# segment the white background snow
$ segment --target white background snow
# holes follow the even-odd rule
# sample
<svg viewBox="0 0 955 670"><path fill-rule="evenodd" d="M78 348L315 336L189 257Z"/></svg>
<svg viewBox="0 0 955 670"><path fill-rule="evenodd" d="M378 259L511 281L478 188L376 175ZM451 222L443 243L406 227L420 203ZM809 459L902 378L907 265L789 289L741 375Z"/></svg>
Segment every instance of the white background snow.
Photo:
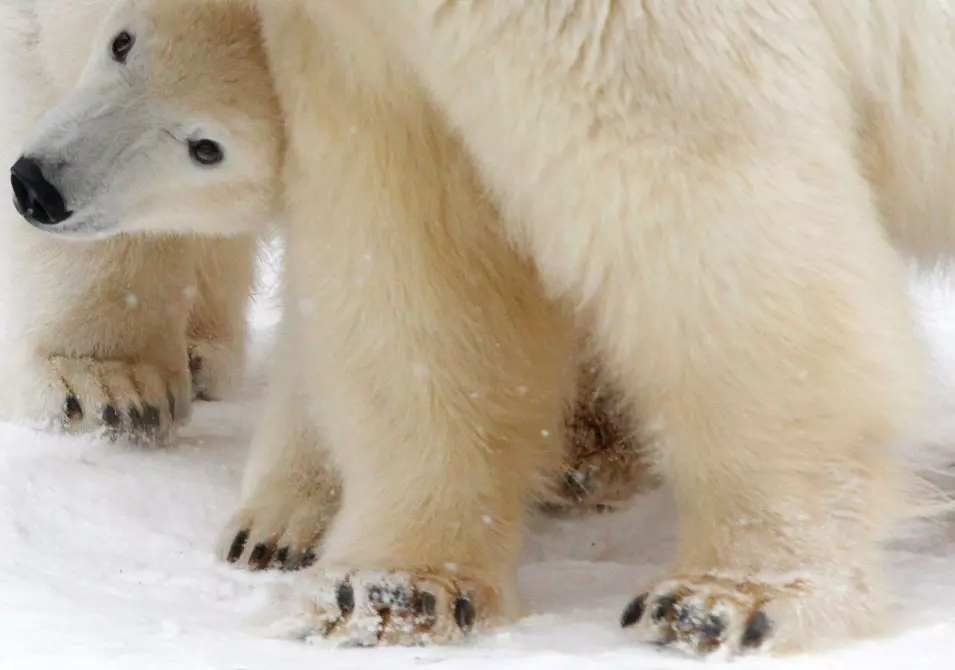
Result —
<svg viewBox="0 0 955 670"><path fill-rule="evenodd" d="M702 663L636 644L615 622L639 585L661 573L672 550L673 514L664 493L641 497L622 513L545 524L530 536L520 584L535 614L515 625L456 648L340 650L264 637L255 624L274 609L274 592L302 575L253 574L218 563L211 552L216 534L235 504L242 463L262 394L267 351L279 315L272 295L275 273L269 271L249 317L256 343L247 385L233 402L199 403L194 420L173 448L146 452L93 438L57 436L18 426L0 424L0 670L55 668L59 670L259 670L407 668L436 665L451 669L697 668ZM742 659L733 668L955 668L955 518L909 524L885 551L899 597L897 636L829 654L782 661ZM942 274L915 283L914 296L937 362L944 405L934 419L932 444L917 453L941 487L955 491L955 482L945 471L954 458L955 410L955 284Z"/></svg>

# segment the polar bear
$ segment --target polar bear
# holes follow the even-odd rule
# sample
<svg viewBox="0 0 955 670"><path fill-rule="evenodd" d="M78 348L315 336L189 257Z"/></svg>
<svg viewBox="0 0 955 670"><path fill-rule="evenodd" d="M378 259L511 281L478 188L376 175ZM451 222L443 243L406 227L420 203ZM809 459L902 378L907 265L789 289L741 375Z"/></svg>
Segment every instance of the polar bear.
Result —
<svg viewBox="0 0 955 670"><path fill-rule="evenodd" d="M72 93L46 115L32 132L12 170L21 215L42 235L54 240L112 240L119 233L185 233L232 236L262 224L265 205L275 200L280 172L273 157L283 149L284 128L272 88L256 15L243 2L216 2L127 0L116 3L89 32L93 53ZM532 265L512 250L464 155L436 124L439 152L431 156L418 137L393 174L387 189L366 188L379 201L370 205L393 207L392 221L425 220L434 221L433 248L419 262L426 278L436 262L454 282L442 291L457 324L474 323L467 345L478 347L462 364L473 365L479 357L495 363L488 371L454 371L453 347L434 362L431 342L421 332L421 362L414 367L416 378L427 384L429 366L451 382L476 373L460 409L497 417L475 428L510 439L520 434L541 445L562 444L558 467L544 471L536 502L550 512L610 507L656 484L648 457L649 435L632 429L630 417L613 406L615 394L585 336L572 325L569 312L546 298ZM276 372L245 477L243 503L223 535L222 557L256 569L276 565L288 569L308 564L338 510L341 485L335 462L325 452L317 404L326 398L311 386L317 377L341 374L340 364L324 369L326 309L305 271L324 255L318 228L288 230L286 310ZM539 342L546 347L552 338L574 353L549 366L513 346L528 338L524 317L549 334ZM367 206L332 196L322 216L334 221L339 207L343 226L360 220ZM167 217L175 199L164 197L173 185L196 217ZM364 176L351 167L346 182L360 203L365 191ZM216 141L218 160L197 166L202 141ZM408 285L404 299L427 300L436 287ZM135 152L119 177L107 159L124 151ZM415 186L412 160L437 179ZM309 54L319 44L307 31L296 38ZM409 119L397 115L386 138L389 143ZM355 126L342 139L378 137ZM458 309L450 307L461 289L474 294ZM39 165L39 177L24 174L24 162ZM403 193L414 195L408 202L380 200ZM338 82L330 82L330 95L348 91ZM333 170L327 175L330 189L342 178ZM366 300L349 306L350 310L376 307ZM366 322L366 337L376 338L373 320ZM377 245L402 231L383 231ZM466 261L459 275L447 264ZM575 388L557 388L553 377ZM369 342L356 341L356 356ZM484 311L495 320L481 326ZM163 203L152 192L158 182ZM472 230L462 241L460 229Z"/></svg>
<svg viewBox="0 0 955 670"><path fill-rule="evenodd" d="M950 252L952 211L947 180L955 153L950 107L955 20L948 2L705 1L466 3L449 0L260 0L266 44L288 132L284 209L291 239L324 238L320 246L293 244L287 271L325 322L290 310L277 393L259 433L253 468L263 501L250 520L294 548L303 515L310 514L327 461L303 458L307 442L332 452L343 481L338 515L327 530L302 610L302 628L364 645L446 641L519 612L514 581L524 500L555 458L558 409L572 388L565 306L585 325L639 417L662 428L662 466L673 487L679 514L678 553L667 575L635 591L620 620L640 638L701 654L817 649L888 630L890 608L877 543L910 506L909 480L891 448L915 429L927 388L925 356L907 300L903 252ZM302 365L296 338L305 332L321 376ZM304 396L310 398L304 418L289 410ZM514 257L495 247L499 234L511 241Z"/></svg>
<svg viewBox="0 0 955 670"><path fill-rule="evenodd" d="M216 239L184 235L147 236L134 231L147 218L191 221L213 216L266 216L273 209L258 200L275 191L264 177L276 169L279 152L265 156L248 189L245 175L235 175L222 187L234 202L218 202L212 187L205 201L167 175L151 172L152 188L118 210L131 233L78 246L26 226L13 203L30 195L23 190L52 167L21 160L12 177L22 193L3 202L0 230L0 410L0 417L10 420L50 422L72 429L107 428L108 433L162 443L174 436L173 428L188 418L193 397L216 399L226 394L242 372L245 347L245 308L252 284L256 244L252 234ZM5 0L0 6L0 119L0 150L11 165L28 145L54 141L60 148L70 143L70 126L87 121L97 112L73 90L83 86L83 67L94 46L95 28L110 12L112 0ZM95 147L111 160L111 186L120 194L153 168L142 159L152 148L140 137L116 136L109 146ZM64 100L73 100L70 119L46 114ZM147 93L138 100L156 114L164 113L160 103ZM70 151L88 151L92 147L75 145ZM166 138L149 138L166 147ZM68 171L70 155L59 168Z"/></svg>
<svg viewBox="0 0 955 670"><path fill-rule="evenodd" d="M463 3L441 0L259 0L265 45L287 137L282 178L288 293L271 390L244 482L243 504L223 536L222 551L261 563L306 561L305 548L320 541L317 563L301 577L301 629L363 645L448 641L520 613L515 571L526 504L561 461L562 415L577 386L577 326L583 324L637 416L661 430L660 463L674 490L679 516L677 557L666 576L635 592L620 620L641 638L701 654L816 649L886 630L890 608L877 543L911 504L907 477L890 448L916 425L926 385L924 355L906 297L902 252L928 255L952 250L947 179L955 148L948 108L955 27L950 4L926 0L831 3L818 0L742 0L736 3L584 0L529 3ZM103 49L85 69L87 86L117 100L176 49L149 39L151 26L132 2L113 13L97 34ZM94 197L68 169L49 178L60 215L35 225L60 238L120 234L132 225ZM138 223L136 230L233 233L242 223L225 218ZM198 14L226 4L157 3L184 27ZM199 50L232 86L237 65ZM191 31L181 48L196 59L199 32ZM117 41L131 44L127 59L108 56Z"/></svg>

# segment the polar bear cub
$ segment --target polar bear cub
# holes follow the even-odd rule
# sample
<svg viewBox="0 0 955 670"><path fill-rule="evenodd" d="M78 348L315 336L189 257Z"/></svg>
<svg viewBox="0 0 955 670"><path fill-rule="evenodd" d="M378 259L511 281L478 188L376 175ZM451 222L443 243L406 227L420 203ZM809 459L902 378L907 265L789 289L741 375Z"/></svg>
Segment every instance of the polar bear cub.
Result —
<svg viewBox="0 0 955 670"><path fill-rule="evenodd" d="M226 393L242 371L245 346L245 308L251 288L256 243L251 234L211 240L191 234L207 220L225 216L241 227L246 219L266 218L273 210L269 177L276 175L281 137L272 123L245 126L260 110L213 119L218 125L209 128L202 95L175 98L177 81L128 77L130 70L146 66L134 58L126 71L118 70L124 44L102 44L96 29L113 12L114 0L11 0L0 5L0 119L0 155L12 165L13 197L2 202L0 241L0 414L5 419L56 422L72 429L106 428L151 441L165 441L189 415L193 397L216 399ZM63 215L67 205L78 219L97 211L122 218L128 234L76 245L37 229ZM230 151L255 151L251 174L220 169L213 177L193 156L196 142L213 137ZM272 102L268 78L260 75L256 88L255 72L236 83L209 79L202 83L209 95L242 94L267 108ZM116 84L129 94L129 109L104 113L111 101L89 83L90 63L114 63ZM149 126L116 126L118 117L139 113L166 124L162 133ZM94 138L77 134L77 128L107 124L114 132ZM163 228L186 235L145 236L137 231L161 221ZM28 227L15 207L36 225ZM92 167L99 181L89 181ZM203 42L197 36L183 44Z"/></svg>

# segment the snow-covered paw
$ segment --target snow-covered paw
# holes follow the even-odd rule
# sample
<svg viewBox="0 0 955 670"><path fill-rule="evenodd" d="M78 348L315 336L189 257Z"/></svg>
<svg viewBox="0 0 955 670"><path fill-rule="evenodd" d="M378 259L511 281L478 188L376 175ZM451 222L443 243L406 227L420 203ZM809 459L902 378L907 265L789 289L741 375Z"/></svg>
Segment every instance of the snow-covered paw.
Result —
<svg viewBox="0 0 955 670"><path fill-rule="evenodd" d="M767 608L774 599L795 596L799 586L779 588L765 586L755 582L735 581L703 575L694 577L676 578L658 583L652 590L637 597L628 605L621 617L621 623L625 628L633 627L641 640L669 647L697 656L718 654L730 657L744 653L765 650L772 642L776 624Z"/></svg>
<svg viewBox="0 0 955 670"><path fill-rule="evenodd" d="M227 343L204 340L193 340L188 344L188 364L192 382L193 399L209 401L222 399L226 392L237 383L242 367L241 356Z"/></svg>
<svg viewBox="0 0 955 670"><path fill-rule="evenodd" d="M191 398L188 379L183 375L180 380L166 376L155 366L144 363L131 363L115 360L99 360L87 357L54 357L49 360L52 372L62 386L63 402L59 419L64 428L70 431L81 431L105 428L109 436L126 437L149 443L162 443L173 434L174 427L189 416Z"/></svg>
<svg viewBox="0 0 955 670"><path fill-rule="evenodd" d="M481 623L483 611L489 604L478 589L466 581L457 579L448 573L393 571L342 571L327 570L319 572L318 582L309 585L304 604L305 636L318 636L336 641L343 646L415 646L456 642L464 639Z"/></svg>
<svg viewBox="0 0 955 670"><path fill-rule="evenodd" d="M338 509L338 490L332 485L314 488L308 495L282 497L256 496L233 516L221 535L218 544L218 553L221 559L233 564L253 570L275 569L294 570L310 566L315 562L322 540Z"/></svg>

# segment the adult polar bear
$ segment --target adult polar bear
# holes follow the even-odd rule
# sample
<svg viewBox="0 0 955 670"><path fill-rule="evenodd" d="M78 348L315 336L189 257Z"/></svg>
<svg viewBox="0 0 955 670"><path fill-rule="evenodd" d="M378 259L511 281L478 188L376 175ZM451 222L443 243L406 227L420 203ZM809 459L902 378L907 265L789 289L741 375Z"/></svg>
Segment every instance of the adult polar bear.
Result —
<svg viewBox="0 0 955 670"><path fill-rule="evenodd" d="M249 236L215 240L184 236L125 235L84 245L66 243L25 226L8 197L0 206L0 377L0 416L6 419L62 422L72 429L90 429L103 425L144 439L163 441L171 435L171 428L188 417L193 396L219 398L242 371L245 341L244 308L251 288L255 244ZM43 114L65 99L80 79L96 28L113 1L5 0L0 5L0 119L0 153L10 164L19 155L23 142ZM145 216L189 219L223 214L219 210L176 207L185 197L178 185L157 183L148 209L124 213L134 219ZM121 155L114 166L118 174L130 167Z"/></svg>
<svg viewBox="0 0 955 670"><path fill-rule="evenodd" d="M720 649L735 654L769 640L778 653L820 647L884 629L888 608L876 542L908 502L888 445L905 434L921 409L925 381L923 356L908 307L900 251L951 251L955 221L949 182L955 162L955 21L952 3L927 0L827 0L458 2L454 0L300 0L260 0L274 76L287 116L286 207L292 234L307 236L317 210L343 192L350 212L338 205L320 258L310 247L289 259L302 280L323 288L325 272L363 279L348 295L317 290L337 316L321 342L333 386L314 385L328 413L317 417L344 470L344 508L324 547L327 566L341 565L345 578L329 576L309 609L320 628L360 639L370 629L386 642L415 640L418 605L442 636L471 621L472 605L460 607L460 592L472 589L479 618L510 611L517 499L545 453L520 435L499 441L475 408L457 414L453 392L517 356L523 342L541 339L520 375L556 365L561 344L531 319L519 320L525 339L507 338L493 359L467 349L469 321L439 317L450 292L473 296L473 288L451 286L444 263L420 264L432 248L430 222L394 221L382 185L402 157L428 155L442 122L428 100L459 134L503 212L511 238L535 261L549 292L576 305L643 416L662 421L668 440L663 463L676 492L680 519L678 554L668 576L634 599L622 617L644 637L705 653ZM412 342L441 322L436 354L424 354ZM399 571L404 587L393 587L373 570ZM376 236L391 223L403 235L384 244ZM440 287L409 300L406 286ZM423 361L434 374L424 382L413 374ZM390 302L401 316L387 319L382 306ZM417 197L422 187L394 178ZM394 455L418 454L407 468ZM399 594L382 607L381 592Z"/></svg>
<svg viewBox="0 0 955 670"><path fill-rule="evenodd" d="M290 140L285 173L290 297L304 301L286 313L273 392L257 437L238 538L297 532L326 522L309 516L334 492L321 450L330 449L344 478L342 507L328 532L303 611L305 627L362 642L402 643L452 639L474 625L516 613L514 579L524 498L559 451L560 412L574 385L569 353L574 345L563 310L540 291L535 273L501 243L497 218L446 118L461 135L504 210L511 239L537 263L549 292L577 306L645 416L661 419L668 436L663 463L675 487L680 514L679 551L670 575L631 603L622 620L644 636L702 653L756 648L769 639L777 652L817 647L881 629L887 608L875 543L906 503L887 445L904 432L919 409L924 367L908 309L900 260L884 233L916 252L948 243L947 173L953 154L947 119L953 23L942 3L883 0L828 5L822 0L742 0L736 3L586 0L515 3L464 3L427 0L260 0L266 42ZM88 85L121 101L124 84L160 53L132 2L111 15L100 33L103 49L87 66ZM80 206L71 218L37 223L53 235L120 232L122 219ZM223 233L228 219L150 223ZM84 187L61 173L56 187L83 206ZM127 41L140 30L127 64L105 45ZM29 149L56 157L55 143L41 133Z"/></svg>

